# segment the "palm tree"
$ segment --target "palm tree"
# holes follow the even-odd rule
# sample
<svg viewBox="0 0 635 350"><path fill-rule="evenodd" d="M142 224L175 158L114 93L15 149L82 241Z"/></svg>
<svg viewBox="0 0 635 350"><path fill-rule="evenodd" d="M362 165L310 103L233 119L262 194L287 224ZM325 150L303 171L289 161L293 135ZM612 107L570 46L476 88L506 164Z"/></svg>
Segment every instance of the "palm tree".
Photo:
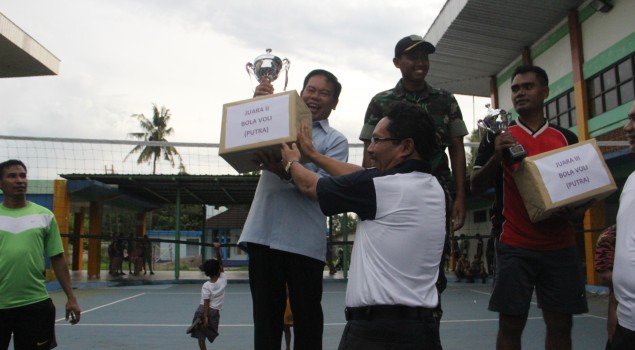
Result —
<svg viewBox="0 0 635 350"><path fill-rule="evenodd" d="M146 141L150 141L167 142L166 136L171 135L175 130L171 127L167 127L169 121L171 116L169 109L162 106L160 112L155 103L153 106L153 116L151 121L142 114L135 114L131 115L138 120L143 131L135 133L129 133L128 135L133 138ZM139 164L152 161L153 169L153 175L156 174L156 164L158 159L162 158L170 162L171 166L175 168L175 155L179 160L179 168L181 172L185 172L185 168L180 155L174 146L169 146L137 145L127 155L124 160L134 153L140 152L137 162Z"/></svg>

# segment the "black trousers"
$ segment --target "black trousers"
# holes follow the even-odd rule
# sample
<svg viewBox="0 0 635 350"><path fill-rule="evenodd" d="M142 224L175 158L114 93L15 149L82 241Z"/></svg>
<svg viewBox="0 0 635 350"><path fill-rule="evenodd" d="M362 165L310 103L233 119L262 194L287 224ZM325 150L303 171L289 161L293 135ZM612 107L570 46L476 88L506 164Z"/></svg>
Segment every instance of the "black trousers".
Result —
<svg viewBox="0 0 635 350"><path fill-rule="evenodd" d="M249 261L249 278L253 304L254 334L254 349L259 350L277 350L281 348L284 312L286 307L286 289L284 285L288 286L290 302L294 321L294 349L308 350L315 349L322 349L323 319L321 304L324 262L301 255L272 249L266 246L248 243Z"/></svg>
<svg viewBox="0 0 635 350"><path fill-rule="evenodd" d="M612 345L611 350L630 350L635 349L635 331L630 330L620 325L618 320L615 332L612 339Z"/></svg>

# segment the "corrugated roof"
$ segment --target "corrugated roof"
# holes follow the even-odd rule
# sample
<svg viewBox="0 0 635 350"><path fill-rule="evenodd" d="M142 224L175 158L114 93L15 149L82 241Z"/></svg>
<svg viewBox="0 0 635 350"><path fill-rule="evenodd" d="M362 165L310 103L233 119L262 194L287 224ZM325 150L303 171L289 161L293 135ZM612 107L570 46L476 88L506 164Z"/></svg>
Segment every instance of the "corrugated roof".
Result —
<svg viewBox="0 0 635 350"><path fill-rule="evenodd" d="M250 205L259 179L259 175L133 175L111 174L64 174L60 177L72 181L93 180L114 187L123 194L134 197L147 202L159 205L176 203L179 194L181 204L202 204L218 206Z"/></svg>
<svg viewBox="0 0 635 350"><path fill-rule="evenodd" d="M490 77L505 69L510 63L519 58L524 48L533 45L542 37L567 18L569 12L581 6L586 1L576 0L448 0L426 35L425 39L436 45L436 52L430 56L431 67L426 80L434 86L444 88L456 94L482 96L486 97L490 95L489 86Z"/></svg>

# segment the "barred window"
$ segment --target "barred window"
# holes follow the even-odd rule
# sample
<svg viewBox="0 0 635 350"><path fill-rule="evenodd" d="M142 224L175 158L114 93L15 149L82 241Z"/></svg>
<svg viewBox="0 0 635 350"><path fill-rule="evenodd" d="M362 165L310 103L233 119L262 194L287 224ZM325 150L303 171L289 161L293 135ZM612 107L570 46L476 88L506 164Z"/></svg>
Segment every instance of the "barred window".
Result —
<svg viewBox="0 0 635 350"><path fill-rule="evenodd" d="M565 128L569 128L577 125L575 102L575 97L573 89L570 89L545 103L545 115L549 122Z"/></svg>
<svg viewBox="0 0 635 350"><path fill-rule="evenodd" d="M591 118L606 112L632 100L635 99L635 85L634 72L635 54L632 55L614 64L603 71L591 77L587 81L587 90L589 98L589 113Z"/></svg>

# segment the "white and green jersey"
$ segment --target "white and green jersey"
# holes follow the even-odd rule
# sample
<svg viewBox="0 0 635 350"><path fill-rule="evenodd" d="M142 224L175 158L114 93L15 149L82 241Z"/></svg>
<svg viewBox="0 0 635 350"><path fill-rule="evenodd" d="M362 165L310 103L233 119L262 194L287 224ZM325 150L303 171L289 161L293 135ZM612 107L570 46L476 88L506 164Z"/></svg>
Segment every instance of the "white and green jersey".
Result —
<svg viewBox="0 0 635 350"><path fill-rule="evenodd" d="M27 206L19 209L12 209L0 204L0 309L14 308L35 303L47 299L48 295L45 285L45 263L44 254L50 257L63 253L63 247L58 226L55 217L51 211L41 206L31 202L27 202Z"/></svg>

